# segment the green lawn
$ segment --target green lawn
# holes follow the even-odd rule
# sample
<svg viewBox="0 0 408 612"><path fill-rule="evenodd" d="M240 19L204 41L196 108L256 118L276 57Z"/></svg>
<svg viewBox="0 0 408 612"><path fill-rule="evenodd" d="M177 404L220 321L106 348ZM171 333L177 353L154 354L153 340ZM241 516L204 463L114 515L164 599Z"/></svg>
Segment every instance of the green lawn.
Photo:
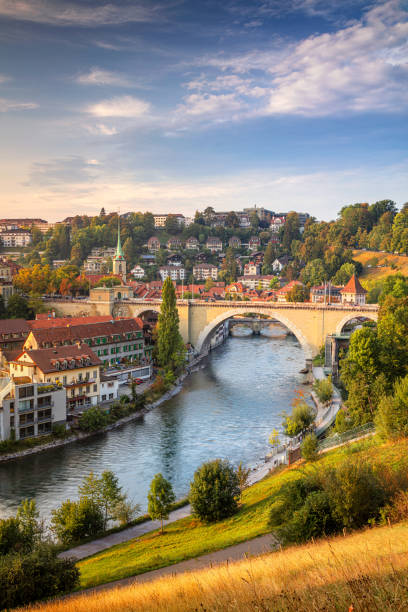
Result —
<svg viewBox="0 0 408 612"><path fill-rule="evenodd" d="M226 520L207 525L191 517L182 519L167 526L163 536L156 530L139 538L113 547L77 563L81 573L81 589L139 574L224 548L269 532L268 516L271 500L283 483L299 477L306 470L314 469L336 463L350 455L359 456L365 461L378 461L399 467L403 464L408 465L408 439L392 443L380 444L375 438L358 442L346 447L329 452L323 456L315 463L292 468L284 468L244 491L243 504L238 513Z"/></svg>

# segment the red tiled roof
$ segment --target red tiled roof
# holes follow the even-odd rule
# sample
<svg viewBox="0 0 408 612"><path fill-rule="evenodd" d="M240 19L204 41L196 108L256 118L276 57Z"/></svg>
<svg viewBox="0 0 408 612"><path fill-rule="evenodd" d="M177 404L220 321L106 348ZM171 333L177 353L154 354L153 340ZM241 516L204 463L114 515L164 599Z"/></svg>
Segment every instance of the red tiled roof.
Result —
<svg viewBox="0 0 408 612"><path fill-rule="evenodd" d="M15 333L22 334L26 335L30 330L30 324L34 321L27 321L24 319L0 319L0 337L5 334Z"/></svg>
<svg viewBox="0 0 408 612"><path fill-rule="evenodd" d="M50 317L46 319L38 319L27 322L31 330L41 329L45 329L53 327L65 327L68 325L72 326L79 325L86 325L111 321L112 317L108 315L103 316L93 316L71 317Z"/></svg>
<svg viewBox="0 0 408 612"><path fill-rule="evenodd" d="M75 345L61 346L54 348L34 350L23 350L15 361L28 363L24 359L25 354L29 356L37 367L44 373L60 371L60 369L56 367L55 362L62 360L75 359L76 363L76 368L86 367L78 363L78 360L84 356L89 357L90 361L89 366L94 366L101 365L101 361L87 344Z"/></svg>
<svg viewBox="0 0 408 612"><path fill-rule="evenodd" d="M349 281L341 291L341 293L362 294L366 294L367 292L362 286L355 274L353 274Z"/></svg>

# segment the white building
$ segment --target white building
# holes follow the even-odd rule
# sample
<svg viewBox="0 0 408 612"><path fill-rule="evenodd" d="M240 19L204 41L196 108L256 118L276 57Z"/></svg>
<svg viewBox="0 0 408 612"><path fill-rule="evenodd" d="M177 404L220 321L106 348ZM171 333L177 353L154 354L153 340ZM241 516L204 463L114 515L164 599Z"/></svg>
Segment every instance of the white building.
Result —
<svg viewBox="0 0 408 612"><path fill-rule="evenodd" d="M145 275L145 270L140 265L136 265L131 271L131 274L137 279L142 279Z"/></svg>
<svg viewBox="0 0 408 612"><path fill-rule="evenodd" d="M204 264L198 264L193 267L193 275L196 280L205 280L209 278L213 280L217 280L218 276L218 268L212 264L208 264L202 263Z"/></svg>
<svg viewBox="0 0 408 612"><path fill-rule="evenodd" d="M3 247L25 247L29 245L32 241L31 233L25 230L15 229L17 230L4 231L0 233L0 241Z"/></svg>
<svg viewBox="0 0 408 612"><path fill-rule="evenodd" d="M159 274L162 281L169 277L174 281L181 280L185 280L185 268L181 266L163 266L159 268Z"/></svg>
<svg viewBox="0 0 408 612"><path fill-rule="evenodd" d="M51 433L54 425L66 423L66 391L63 387L53 384L32 383L23 378L7 378L0 379L0 440L6 440L13 437L17 440Z"/></svg>
<svg viewBox="0 0 408 612"><path fill-rule="evenodd" d="M154 227L157 228L164 228L166 223L166 221L169 216L174 217L176 218L180 226L185 224L185 219L184 215L180 214L160 214L156 215L152 215L154 216Z"/></svg>
<svg viewBox="0 0 408 612"><path fill-rule="evenodd" d="M212 252L221 252L223 247L221 239L217 237L209 237L207 240L206 244L206 248Z"/></svg>
<svg viewBox="0 0 408 612"><path fill-rule="evenodd" d="M106 376L103 374L101 374L100 381L100 402L110 401L114 400L118 398L119 385L119 381L118 377L114 376Z"/></svg>
<svg viewBox="0 0 408 612"><path fill-rule="evenodd" d="M244 276L253 275L259 275L261 272L261 266L259 263L251 261L251 262L245 264L244 269Z"/></svg>

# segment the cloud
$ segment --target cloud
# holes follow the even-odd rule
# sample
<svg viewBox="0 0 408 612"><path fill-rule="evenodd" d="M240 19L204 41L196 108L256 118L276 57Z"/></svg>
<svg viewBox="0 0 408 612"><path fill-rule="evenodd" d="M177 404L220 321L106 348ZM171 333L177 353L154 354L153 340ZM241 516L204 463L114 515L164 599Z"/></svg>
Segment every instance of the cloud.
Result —
<svg viewBox="0 0 408 612"><path fill-rule="evenodd" d="M211 76L202 75L188 84L188 89L198 89L201 96L209 96L214 90L233 97L237 100L252 97L257 100L248 112L248 117L282 115L322 116L343 113L370 112L400 112L408 108L408 50L406 41L408 36L408 14L400 8L398 0L390 0L369 10L361 20L331 33L313 35L297 43L281 44L266 50L254 50L245 54L228 57L221 55L202 58L197 64L207 67ZM305 0L302 5L316 6L316 2L309 2ZM214 77L214 70L221 73Z"/></svg>
<svg viewBox="0 0 408 612"><path fill-rule="evenodd" d="M65 186L76 183L87 183L94 180L97 175L97 166L101 165L99 161L95 159L86 159L80 156L71 156L63 158L57 158L44 162L36 162L32 164L28 181L25 185L33 186L34 185L46 186L55 185L63 189Z"/></svg>
<svg viewBox="0 0 408 612"><path fill-rule="evenodd" d="M125 86L130 86L130 82L122 75L106 70L98 68L92 68L89 72L81 74L76 78L76 82L83 85L101 85L105 86L107 85L124 87Z"/></svg>
<svg viewBox="0 0 408 612"><path fill-rule="evenodd" d="M150 105L148 102L131 96L119 96L113 98L104 100L92 105L87 108L87 112L96 117L132 118L133 119L143 117L149 111Z"/></svg>
<svg viewBox="0 0 408 612"><path fill-rule="evenodd" d="M29 102L19 102L11 100L8 100L4 98L0 98L0 112L16 111L23 110L30 110L38 108L38 104Z"/></svg>
<svg viewBox="0 0 408 612"><path fill-rule="evenodd" d="M100 123L99 124L93 125L87 125L86 128L91 134L105 136L113 136L119 133L117 128L114 126L108 126L104 124Z"/></svg>
<svg viewBox="0 0 408 612"><path fill-rule="evenodd" d="M157 18L158 8L152 5L136 2L123 5L115 2L96 5L71 2L62 2L55 0L0 0L0 16L14 19L60 26L73 26L96 27L104 25L114 25L132 22L150 22Z"/></svg>
<svg viewBox="0 0 408 612"><path fill-rule="evenodd" d="M11 79L10 78L10 77L6 75L2 74L0 74L0 84L5 82Z"/></svg>

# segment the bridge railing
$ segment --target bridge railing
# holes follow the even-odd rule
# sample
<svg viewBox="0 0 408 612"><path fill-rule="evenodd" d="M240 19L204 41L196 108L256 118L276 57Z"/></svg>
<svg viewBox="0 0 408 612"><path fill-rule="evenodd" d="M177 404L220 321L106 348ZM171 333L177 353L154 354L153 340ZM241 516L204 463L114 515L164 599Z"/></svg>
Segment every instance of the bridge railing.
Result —
<svg viewBox="0 0 408 612"><path fill-rule="evenodd" d="M373 423L367 423L367 424L351 429L347 431L342 434L336 434L332 436L321 441L318 446L318 450L320 451L324 450L343 444L348 441L368 435L375 433L375 427Z"/></svg>

